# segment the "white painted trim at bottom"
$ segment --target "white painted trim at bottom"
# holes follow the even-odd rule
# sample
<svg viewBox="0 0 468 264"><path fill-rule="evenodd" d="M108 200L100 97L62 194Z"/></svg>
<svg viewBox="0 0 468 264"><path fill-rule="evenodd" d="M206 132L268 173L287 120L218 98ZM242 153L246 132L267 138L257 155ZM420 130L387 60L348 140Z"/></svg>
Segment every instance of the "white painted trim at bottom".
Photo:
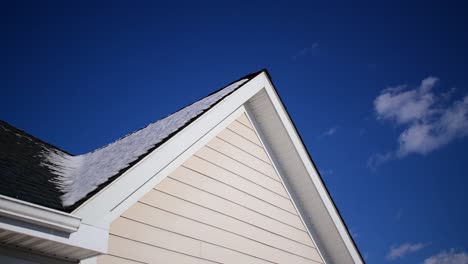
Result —
<svg viewBox="0 0 468 264"><path fill-rule="evenodd" d="M30 223L55 230L72 233L77 231L82 219L76 216L27 202L19 200L2 195L0 195L0 215L6 217Z"/></svg>
<svg viewBox="0 0 468 264"><path fill-rule="evenodd" d="M82 222L80 217L12 198L0 195L0 229L10 235L20 237L25 240L35 240L34 246L37 244L48 244L54 247L60 247L70 251L78 250L81 253L77 254L78 258L102 254L107 252L108 236L108 230L99 228ZM0 241L6 246L13 247L19 247L27 250L29 246L23 246L21 242L14 239L11 242L8 238L4 241ZM30 255L52 255L44 253L40 250L35 251L31 249ZM69 257L67 256L62 256L57 252L57 257Z"/></svg>
<svg viewBox="0 0 468 264"><path fill-rule="evenodd" d="M81 224L77 231L67 236L65 236L59 232L45 228L41 228L37 229L27 223L21 221L17 221L13 219L5 220L0 217L0 229L3 229L13 233L37 238L44 242L52 242L67 246L67 247L88 250L90 253L93 252L97 255L107 253L108 239L109 234L107 230L85 224Z"/></svg>

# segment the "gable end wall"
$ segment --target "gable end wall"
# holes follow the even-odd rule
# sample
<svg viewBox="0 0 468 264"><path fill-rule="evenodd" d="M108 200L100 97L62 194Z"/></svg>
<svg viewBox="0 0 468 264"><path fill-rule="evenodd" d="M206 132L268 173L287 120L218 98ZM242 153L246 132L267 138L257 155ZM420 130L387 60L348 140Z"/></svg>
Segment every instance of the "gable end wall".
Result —
<svg viewBox="0 0 468 264"><path fill-rule="evenodd" d="M112 223L110 231L108 255L98 257L97 264L115 263L288 263L306 264L323 263L321 256L300 218L281 180L247 116L243 114L233 122L135 204Z"/></svg>

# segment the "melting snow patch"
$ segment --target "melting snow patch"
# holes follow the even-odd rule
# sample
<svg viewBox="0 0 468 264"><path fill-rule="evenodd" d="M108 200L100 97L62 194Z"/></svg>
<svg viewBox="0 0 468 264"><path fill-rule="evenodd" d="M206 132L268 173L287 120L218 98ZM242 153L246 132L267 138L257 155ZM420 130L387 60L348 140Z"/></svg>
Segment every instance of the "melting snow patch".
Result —
<svg viewBox="0 0 468 264"><path fill-rule="evenodd" d="M62 197L62 202L63 206L71 206L94 190L100 185L108 181L108 179L118 174L121 170L126 168L139 157L145 154L156 145L173 133L177 131L191 120L220 100L225 96L246 82L249 79L243 79L228 86L217 92L194 103L163 119L151 124L144 128L126 136L104 147L83 155L73 156L62 152L49 149L43 152L45 161L42 165L47 167L54 172L58 177L54 181L63 193Z"/></svg>

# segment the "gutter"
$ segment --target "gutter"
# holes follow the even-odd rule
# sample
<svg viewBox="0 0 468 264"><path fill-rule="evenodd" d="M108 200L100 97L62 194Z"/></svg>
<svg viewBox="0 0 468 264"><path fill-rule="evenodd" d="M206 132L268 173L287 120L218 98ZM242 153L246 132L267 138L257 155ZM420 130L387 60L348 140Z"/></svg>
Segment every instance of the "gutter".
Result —
<svg viewBox="0 0 468 264"><path fill-rule="evenodd" d="M6 217L48 228L68 233L73 233L77 231L81 223L81 218L73 215L56 210L48 208L2 195L0 195L0 216Z"/></svg>

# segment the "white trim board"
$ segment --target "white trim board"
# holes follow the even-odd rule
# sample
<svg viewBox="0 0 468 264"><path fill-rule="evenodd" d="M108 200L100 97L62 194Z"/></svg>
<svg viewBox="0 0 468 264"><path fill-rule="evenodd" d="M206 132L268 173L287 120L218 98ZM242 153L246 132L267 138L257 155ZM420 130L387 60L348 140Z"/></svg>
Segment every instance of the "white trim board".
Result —
<svg viewBox="0 0 468 264"><path fill-rule="evenodd" d="M11 248L16 247L20 249L28 250L40 255L47 255L53 258L66 258L70 255L72 259L79 259L104 253L107 251L107 246L108 230L101 229L82 223L80 218L74 215L55 210L9 197L0 195L0 233L1 241L3 245ZM73 252L73 254L66 253Z"/></svg>
<svg viewBox="0 0 468 264"><path fill-rule="evenodd" d="M80 226L81 220L79 217L56 210L16 199L1 195L0 196L0 216L2 216L15 219L55 230L71 233L76 232Z"/></svg>

